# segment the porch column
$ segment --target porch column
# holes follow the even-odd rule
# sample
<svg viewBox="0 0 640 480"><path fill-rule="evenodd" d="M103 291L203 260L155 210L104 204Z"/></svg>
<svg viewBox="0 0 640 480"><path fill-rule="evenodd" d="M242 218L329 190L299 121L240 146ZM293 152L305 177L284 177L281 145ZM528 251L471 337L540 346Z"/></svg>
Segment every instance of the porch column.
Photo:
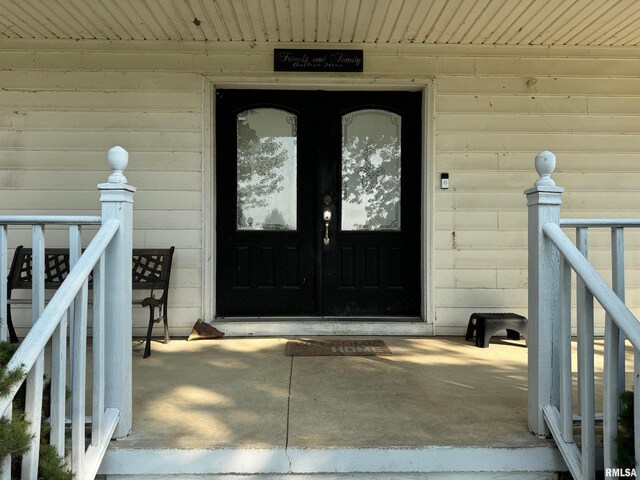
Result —
<svg viewBox="0 0 640 480"><path fill-rule="evenodd" d="M112 171L107 183L99 184L97 188L101 191L102 215L103 222L116 218L120 223L120 227L105 252L105 407L111 407L120 409L120 419L113 438L122 438L130 433L132 425L132 240L133 196L136 188L127 184L127 178L122 174L128 163L128 153L122 147L116 146L109 150L108 161Z"/></svg>
<svg viewBox="0 0 640 480"><path fill-rule="evenodd" d="M550 176L556 166L556 157L552 152L544 151L536 155L535 166L540 178L535 182L534 187L525 191L528 207L528 339L528 426L533 433L539 436L550 435L543 418L542 407L549 405L557 405L559 401L559 388L558 381L554 379L559 373L558 349L558 329L560 318L559 277L559 255L552 243L543 233L542 228L547 223L559 223L561 199L564 189L555 185Z"/></svg>

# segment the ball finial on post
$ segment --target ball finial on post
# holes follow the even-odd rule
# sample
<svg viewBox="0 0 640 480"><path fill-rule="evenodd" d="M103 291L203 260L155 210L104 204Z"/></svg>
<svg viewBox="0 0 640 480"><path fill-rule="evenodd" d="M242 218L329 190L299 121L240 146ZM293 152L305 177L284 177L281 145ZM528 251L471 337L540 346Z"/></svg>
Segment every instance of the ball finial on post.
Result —
<svg viewBox="0 0 640 480"><path fill-rule="evenodd" d="M550 177L556 166L556 156L552 152L546 151L542 151L535 157L535 167L540 178L535 182L535 186L556 186L555 182Z"/></svg>
<svg viewBox="0 0 640 480"><path fill-rule="evenodd" d="M128 164L128 152L120 146L113 146L108 152L108 162L112 172L108 179L108 183L115 183L126 184L127 180L123 173Z"/></svg>

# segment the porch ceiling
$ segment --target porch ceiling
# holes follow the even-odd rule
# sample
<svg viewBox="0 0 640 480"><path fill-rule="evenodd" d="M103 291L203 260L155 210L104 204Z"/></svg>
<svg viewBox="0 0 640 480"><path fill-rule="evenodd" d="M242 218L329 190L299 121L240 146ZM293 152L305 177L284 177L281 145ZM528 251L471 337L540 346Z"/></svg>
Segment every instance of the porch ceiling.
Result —
<svg viewBox="0 0 640 480"><path fill-rule="evenodd" d="M375 43L460 44L467 45L521 45L640 46L640 3L636 0L0 0L0 39L76 39L201 41L298 42L317 44L330 42L350 44Z"/></svg>

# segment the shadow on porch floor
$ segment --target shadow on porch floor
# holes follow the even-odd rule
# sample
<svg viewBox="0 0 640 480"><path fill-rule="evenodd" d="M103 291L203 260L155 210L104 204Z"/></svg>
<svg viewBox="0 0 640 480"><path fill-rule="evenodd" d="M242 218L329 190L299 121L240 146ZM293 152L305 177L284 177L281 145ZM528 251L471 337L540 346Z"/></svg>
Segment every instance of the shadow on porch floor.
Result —
<svg viewBox="0 0 640 480"><path fill-rule="evenodd" d="M494 341L488 349L481 349L459 337L416 338L386 337L385 341L394 354L386 357L288 357L284 355L286 338L243 338L188 342L174 339L169 345L154 342L152 357L142 359L142 345L134 345L134 422L132 435L112 445L117 449L185 449L221 447L249 448L380 447L469 446L498 447L539 447L552 445L551 441L537 439L527 431L527 352L523 341Z"/></svg>

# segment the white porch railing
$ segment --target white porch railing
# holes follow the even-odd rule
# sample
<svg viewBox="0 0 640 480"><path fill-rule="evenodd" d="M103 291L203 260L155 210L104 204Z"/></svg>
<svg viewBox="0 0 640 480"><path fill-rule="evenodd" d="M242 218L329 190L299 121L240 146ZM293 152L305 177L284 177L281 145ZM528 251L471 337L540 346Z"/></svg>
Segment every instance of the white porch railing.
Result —
<svg viewBox="0 0 640 480"><path fill-rule="evenodd" d="M0 216L0 340L6 341L8 335L6 310L7 298L6 272L8 227L14 225L32 225L32 253L32 327L9 363L8 368L22 367L26 374L26 417L33 435L31 448L22 460L22 480L37 480L44 375L45 347L51 342L50 442L62 457L66 456L65 428L68 406L71 418L70 464L77 480L94 479L112 436L123 437L131 430L131 282L132 210L134 187L127 185L123 172L128 162L127 152L120 147L113 147L108 156L112 172L107 183L98 185L101 192L102 217L20 216ZM69 225L70 270L65 280L46 306L44 293L45 225ZM86 384L88 279L93 270L93 370L91 392L91 439L87 442L85 431L86 419ZM83 253L80 233L81 225L102 225ZM0 416L12 416L12 402L20 385L15 385L8 396L0 398ZM2 460L1 480L10 479L10 457ZM70 370L71 399L69 407L66 398L68 363ZM67 332L68 322L70 326L69 352L67 352Z"/></svg>
<svg viewBox="0 0 640 480"><path fill-rule="evenodd" d="M539 436L552 434L574 478L588 480L595 479L597 454L594 367L594 297L607 313L605 321L603 423L604 472L612 472L615 467L620 393L625 390L624 353L625 337L635 349L635 386L639 385L640 349L640 322L624 304L624 228L640 227L640 220L559 220L562 189L549 177L555 168L555 155L544 151L536 157L536 169L540 176L534 187L526 191L529 211L529 409L529 428ZM612 236L612 289L587 260L588 242L588 228L611 228ZM571 323L571 301L572 271L576 274L576 294L578 345L577 371L578 375L579 416L574 415L572 388ZM635 395L635 431L640 433L640 395ZM561 227L576 229L576 245L566 236ZM573 430L576 418L580 427L580 447L574 438ZM640 458L640 435L636 435L635 446L636 458Z"/></svg>

